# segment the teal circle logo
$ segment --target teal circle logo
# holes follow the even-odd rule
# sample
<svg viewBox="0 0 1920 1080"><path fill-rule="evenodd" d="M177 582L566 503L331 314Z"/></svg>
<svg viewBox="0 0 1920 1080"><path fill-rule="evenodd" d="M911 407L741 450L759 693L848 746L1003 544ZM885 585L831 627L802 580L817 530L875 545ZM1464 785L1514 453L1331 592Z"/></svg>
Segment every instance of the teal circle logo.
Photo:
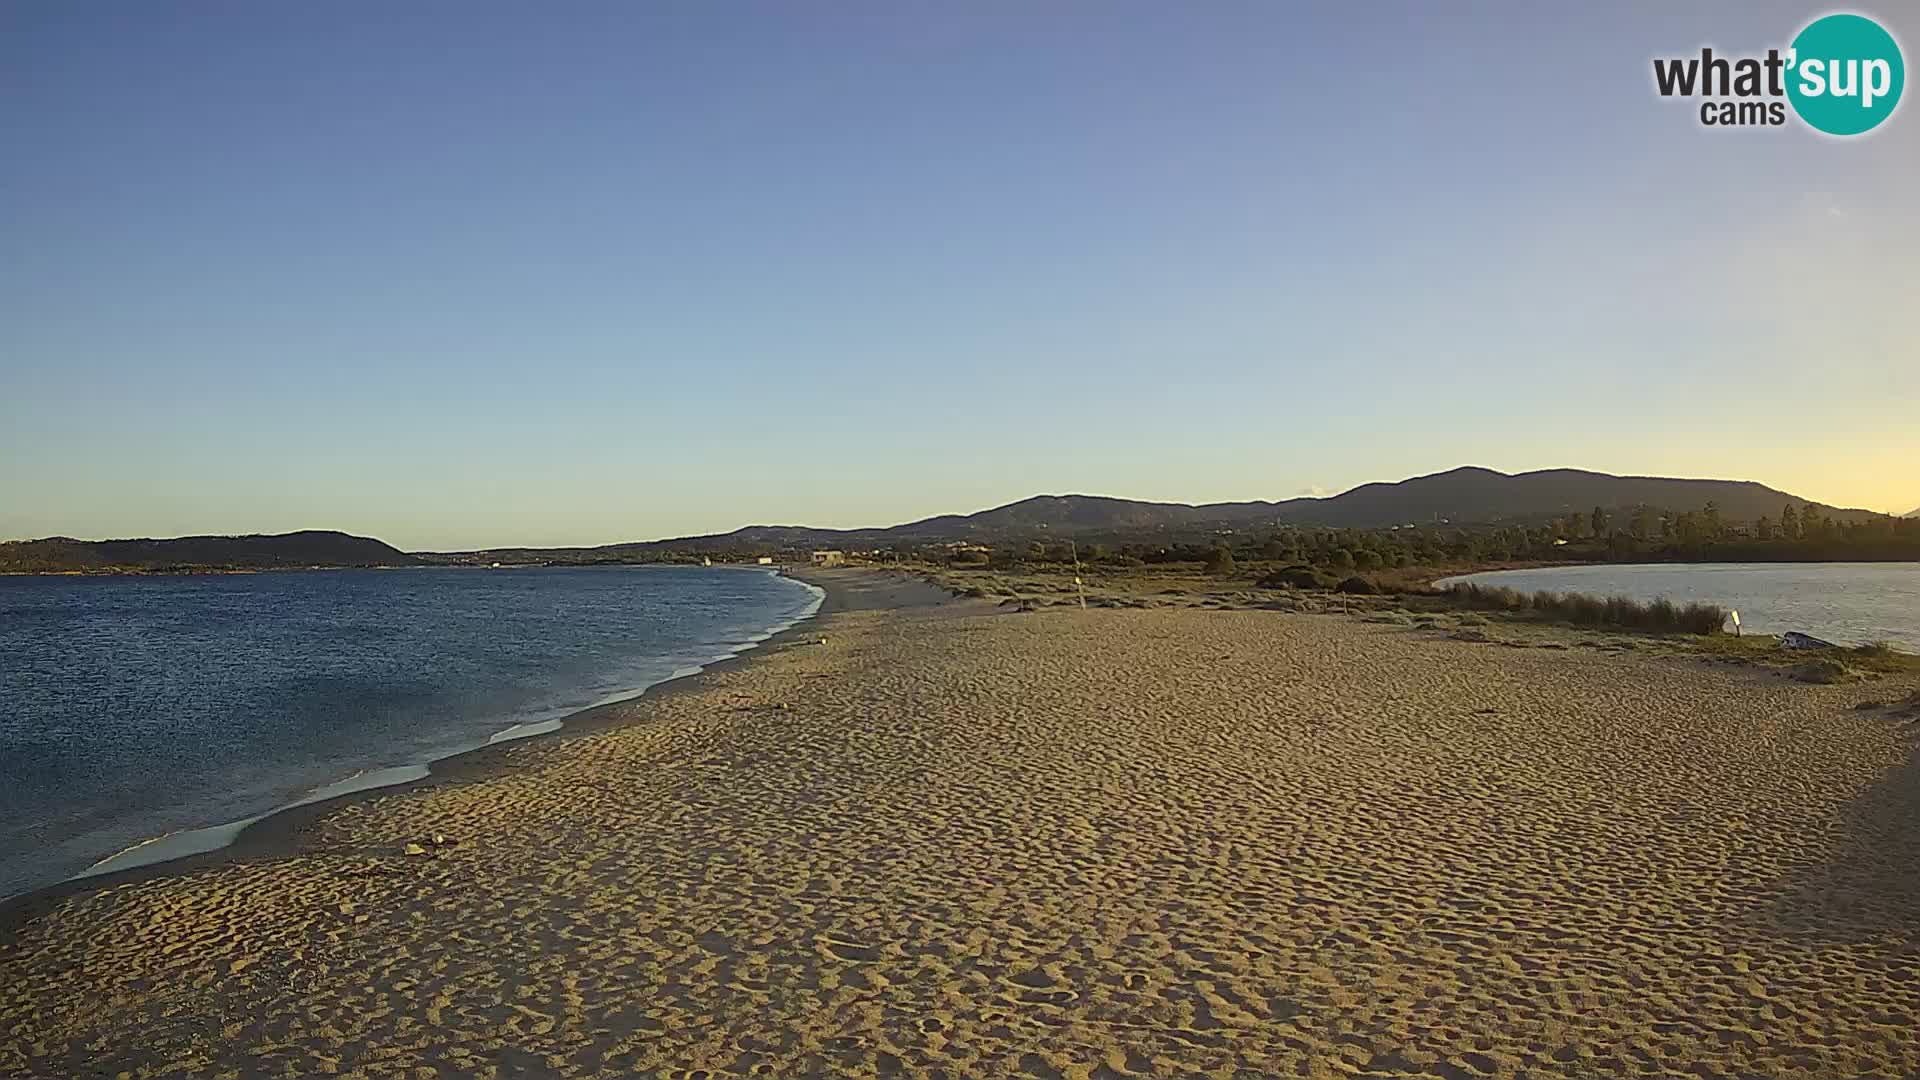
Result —
<svg viewBox="0 0 1920 1080"><path fill-rule="evenodd" d="M1838 137L1862 134L1881 124L1897 107L1904 85L1904 62L1898 45L1891 34L1870 18L1846 13L1823 16L1802 29L1792 42L1787 94L1796 113L1813 128Z"/></svg>

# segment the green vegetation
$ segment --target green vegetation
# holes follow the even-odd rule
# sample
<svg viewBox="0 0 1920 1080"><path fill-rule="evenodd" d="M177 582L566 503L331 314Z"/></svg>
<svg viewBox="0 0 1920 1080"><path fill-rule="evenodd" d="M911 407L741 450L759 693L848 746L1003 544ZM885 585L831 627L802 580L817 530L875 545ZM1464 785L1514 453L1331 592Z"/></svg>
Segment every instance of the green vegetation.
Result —
<svg viewBox="0 0 1920 1080"><path fill-rule="evenodd" d="M1322 529L1285 526L1192 540L1119 538L1079 549L1083 565L1125 567L1197 564L1222 577L1251 570L1291 587L1324 588L1356 573L1386 588L1408 588L1454 573L1502 566L1607 562L1762 562L1920 560L1920 519L1873 517L1838 522L1813 507L1784 506L1778 520L1768 516L1746 522L1729 521L1710 502L1704 510L1674 513L1647 506L1612 509L1601 507L1538 523L1473 526L1408 526L1380 529ZM1070 561L1069 544L1020 542L994 545L992 564L1003 571ZM939 545L897 544L885 550L887 557L921 558L962 566L974 560L971 554L948 555ZM1298 566L1330 580L1309 582Z"/></svg>
<svg viewBox="0 0 1920 1080"><path fill-rule="evenodd" d="M1691 603L1681 606L1661 598L1647 604L1622 597L1599 598L1580 594L1564 594L1544 591L1529 593L1507 588L1466 583L1452 586L1443 594L1458 606L1512 612L1531 612L1580 625L1611 626L1647 631L1707 635L1720 633L1727 617L1727 610L1715 605Z"/></svg>
<svg viewBox="0 0 1920 1080"><path fill-rule="evenodd" d="M1297 589L1325 589L1331 587L1335 579L1330 575L1303 564L1295 564L1269 573L1259 578L1255 583L1257 588L1268 589L1290 588Z"/></svg>
<svg viewBox="0 0 1920 1080"><path fill-rule="evenodd" d="M1815 650L1783 650L1778 637L1770 635L1739 636L1722 634L1698 640L1692 649L1704 655L1803 673L1795 677L1805 681L1822 681L1828 664L1837 666L1840 679L1862 675L1897 675L1920 674L1920 656L1899 651L1883 643ZM1812 665L1817 661L1824 661L1817 670Z"/></svg>

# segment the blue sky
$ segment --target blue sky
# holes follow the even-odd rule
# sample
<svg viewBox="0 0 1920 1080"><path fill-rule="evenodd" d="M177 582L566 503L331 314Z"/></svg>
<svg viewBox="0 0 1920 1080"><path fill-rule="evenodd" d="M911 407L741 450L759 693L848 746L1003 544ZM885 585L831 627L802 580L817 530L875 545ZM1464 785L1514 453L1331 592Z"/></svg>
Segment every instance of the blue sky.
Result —
<svg viewBox="0 0 1920 1080"><path fill-rule="evenodd" d="M1828 502L1902 512L1920 504L1919 120L1911 102L1870 137L1839 142L1797 127L1717 131L1651 90L1652 57L1783 45L1819 6L1349 5L522 4L317 5L9 3L0 15L0 536L116 536L340 527L416 548L615 541L728 529L748 522L871 526L1068 490L1180 501L1287 497L1470 464L1752 478ZM1907 43L1920 40L1911 9L1865 5Z"/></svg>

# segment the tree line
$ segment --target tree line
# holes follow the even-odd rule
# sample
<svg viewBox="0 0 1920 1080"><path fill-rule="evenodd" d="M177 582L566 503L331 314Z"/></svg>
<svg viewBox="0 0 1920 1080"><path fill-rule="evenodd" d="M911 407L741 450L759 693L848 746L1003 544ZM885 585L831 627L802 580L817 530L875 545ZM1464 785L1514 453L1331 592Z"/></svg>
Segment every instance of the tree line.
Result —
<svg viewBox="0 0 1920 1080"><path fill-rule="evenodd" d="M1865 561L1920 560L1920 519L1885 517L1837 521L1829 510L1813 504L1784 504L1779 514L1748 521L1728 520L1711 501L1699 510L1675 511L1646 506L1613 510L1603 507L1535 523L1381 529L1280 528L1262 533L1237 533L1172 541L1073 542L1065 541L1024 541L996 544L990 552L970 552L951 561L1007 568L1020 565L1073 563L1118 567L1200 562L1214 572L1230 572L1237 563L1262 562L1306 565L1337 573L1363 573L1406 567L1449 567L1525 561L1614 562L1678 561Z"/></svg>

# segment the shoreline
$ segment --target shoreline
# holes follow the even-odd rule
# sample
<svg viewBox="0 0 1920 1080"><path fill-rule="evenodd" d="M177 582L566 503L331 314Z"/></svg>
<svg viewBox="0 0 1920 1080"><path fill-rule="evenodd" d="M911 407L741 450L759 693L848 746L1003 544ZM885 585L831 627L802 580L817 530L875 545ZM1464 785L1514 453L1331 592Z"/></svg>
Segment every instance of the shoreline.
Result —
<svg viewBox="0 0 1920 1080"><path fill-rule="evenodd" d="M814 596L795 616L773 623L723 653L703 662L676 668L661 678L556 715L513 720L478 743L459 744L415 762L375 764L302 791L296 797L250 816L153 835L94 862L61 882L85 880L180 860L226 848L248 827L274 815L351 795L404 785L430 776L434 763L499 744L515 742L562 730L572 718L593 710L635 700L655 686L696 675L714 665L750 652L779 634L811 620L825 598L825 591L800 581Z"/></svg>
<svg viewBox="0 0 1920 1080"><path fill-rule="evenodd" d="M844 579L807 570L776 567L771 572L819 592L817 604L783 628L734 650L730 655L663 679L634 692L531 725L511 725L494 734L487 743L422 762L365 769L311 790L302 798L248 818L162 834L107 856L73 876L0 900L0 942L8 942L23 928L69 897L239 861L281 858L300 854L303 831L328 814L359 801L420 790L443 783L477 779L501 768L500 757L518 747L590 733L637 719L613 715L617 710L697 688L703 675L732 669L799 636L824 616L845 609L849 587ZM203 833L226 834L224 840L211 846L116 869L98 869L151 845ZM369 783L354 783L362 778L398 773L409 774ZM542 729L502 738L522 726ZM857 574L885 574L881 571L852 571Z"/></svg>
<svg viewBox="0 0 1920 1080"><path fill-rule="evenodd" d="M219 865L71 897L0 945L0 1073L40 1076L190 1072L209 1075L959 1075L1076 1078L1173 1075L1668 1076L1705 1062L1712 1076L1910 1076L1920 1064L1919 900L1909 870L1919 858L1920 705L1887 700L1920 686L1916 672L1872 684L1806 685L1747 668L1566 639L1544 648L1299 610L1050 603L1020 615L988 602L885 607L888 596L935 593L906 575L829 570L804 577L829 589L834 608L774 649L669 685L642 708L604 710L567 743L524 741L441 768L443 784L274 819Z"/></svg>

